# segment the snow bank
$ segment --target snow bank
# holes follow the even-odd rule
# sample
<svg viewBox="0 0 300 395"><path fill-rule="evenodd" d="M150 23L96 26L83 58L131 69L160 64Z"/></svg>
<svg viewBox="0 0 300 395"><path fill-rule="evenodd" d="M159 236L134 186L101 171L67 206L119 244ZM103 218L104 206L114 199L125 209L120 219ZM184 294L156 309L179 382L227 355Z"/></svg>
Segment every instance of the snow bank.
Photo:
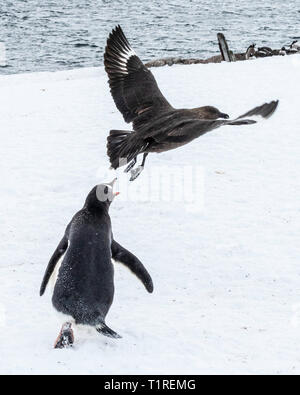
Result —
<svg viewBox="0 0 300 395"><path fill-rule="evenodd" d="M72 215L82 206L87 193L98 182L112 179L115 173L107 171L106 136L111 128L128 128L113 104L103 68L0 77L0 126L1 134L0 157L1 180L0 319L0 373L108 374L243 373L300 373L299 342L300 306L299 268L300 178L299 83L300 57L294 56L229 64L180 66L153 70L162 90L173 105L180 108L212 104L234 117L265 101L280 99L279 109L269 121L252 126L222 128L180 149L163 154L150 156L144 174L128 187L128 176L119 171L120 180L133 197L142 193L148 181L155 193L161 191L160 186L155 187L155 168L175 169L193 166L202 169L204 177L201 206L194 205L194 210L187 209L183 203L149 198L149 188L144 194L144 200L117 198L111 208L115 239L138 255L153 276L155 291L153 295L147 294L140 283L122 266L116 265L116 293L114 303L106 322L124 337L119 341L110 340L93 333L78 333L76 348L60 352L51 348L60 328L51 306L49 292L43 299L38 296L39 287L46 265Z"/></svg>

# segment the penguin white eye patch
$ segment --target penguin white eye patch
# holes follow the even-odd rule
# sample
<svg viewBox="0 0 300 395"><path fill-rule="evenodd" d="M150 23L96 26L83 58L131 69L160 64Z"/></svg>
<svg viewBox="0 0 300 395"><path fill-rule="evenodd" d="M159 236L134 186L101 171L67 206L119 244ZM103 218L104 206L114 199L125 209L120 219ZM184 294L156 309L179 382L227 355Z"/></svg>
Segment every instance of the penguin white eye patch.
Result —
<svg viewBox="0 0 300 395"><path fill-rule="evenodd" d="M101 202L106 202L107 200L112 201L114 197L113 193L113 189L111 185L105 184L99 184L96 189L96 193L97 199Z"/></svg>

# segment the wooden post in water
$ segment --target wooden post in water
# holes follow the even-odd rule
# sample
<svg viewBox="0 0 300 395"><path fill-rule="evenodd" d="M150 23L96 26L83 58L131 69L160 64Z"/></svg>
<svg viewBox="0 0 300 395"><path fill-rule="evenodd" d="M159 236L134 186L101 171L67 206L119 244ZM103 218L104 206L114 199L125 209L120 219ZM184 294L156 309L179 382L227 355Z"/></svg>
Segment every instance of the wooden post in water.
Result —
<svg viewBox="0 0 300 395"><path fill-rule="evenodd" d="M218 33L217 35L219 47L223 60L229 62L233 62L234 60L233 54L229 49L228 44L225 37L223 33Z"/></svg>

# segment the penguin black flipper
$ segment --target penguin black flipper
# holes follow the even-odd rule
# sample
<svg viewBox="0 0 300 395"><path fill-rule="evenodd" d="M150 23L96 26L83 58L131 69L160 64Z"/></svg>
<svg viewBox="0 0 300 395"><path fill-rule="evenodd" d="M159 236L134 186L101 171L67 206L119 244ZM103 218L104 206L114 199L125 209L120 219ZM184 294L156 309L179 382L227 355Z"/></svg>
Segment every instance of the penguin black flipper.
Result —
<svg viewBox="0 0 300 395"><path fill-rule="evenodd" d="M144 285L146 289L150 293L152 293L154 288L152 280L150 275L144 266L138 258L119 244L113 239L111 246L112 254L112 258L116 261L121 263L128 267L141 281Z"/></svg>
<svg viewBox="0 0 300 395"><path fill-rule="evenodd" d="M66 235L67 234L65 234L55 251L52 256L47 267L41 286L40 291L40 296L44 296L43 295L45 291L49 280L55 268L55 267L59 260L63 255L66 251L68 247L68 239Z"/></svg>

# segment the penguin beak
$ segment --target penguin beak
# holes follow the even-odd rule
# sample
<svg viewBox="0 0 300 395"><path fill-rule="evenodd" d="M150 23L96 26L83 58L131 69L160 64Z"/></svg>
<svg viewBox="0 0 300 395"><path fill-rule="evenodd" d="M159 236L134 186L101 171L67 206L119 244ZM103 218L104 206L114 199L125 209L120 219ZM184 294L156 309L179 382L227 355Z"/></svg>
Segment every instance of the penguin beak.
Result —
<svg viewBox="0 0 300 395"><path fill-rule="evenodd" d="M113 188L114 185L117 180L117 178L114 178L112 182L108 183L108 185L109 185Z"/></svg>
<svg viewBox="0 0 300 395"><path fill-rule="evenodd" d="M114 178L113 181L108 184L109 185L113 188L115 183L116 183L117 179L118 178ZM116 192L114 193L113 194L114 198L115 197L119 195L120 193L121 192Z"/></svg>

